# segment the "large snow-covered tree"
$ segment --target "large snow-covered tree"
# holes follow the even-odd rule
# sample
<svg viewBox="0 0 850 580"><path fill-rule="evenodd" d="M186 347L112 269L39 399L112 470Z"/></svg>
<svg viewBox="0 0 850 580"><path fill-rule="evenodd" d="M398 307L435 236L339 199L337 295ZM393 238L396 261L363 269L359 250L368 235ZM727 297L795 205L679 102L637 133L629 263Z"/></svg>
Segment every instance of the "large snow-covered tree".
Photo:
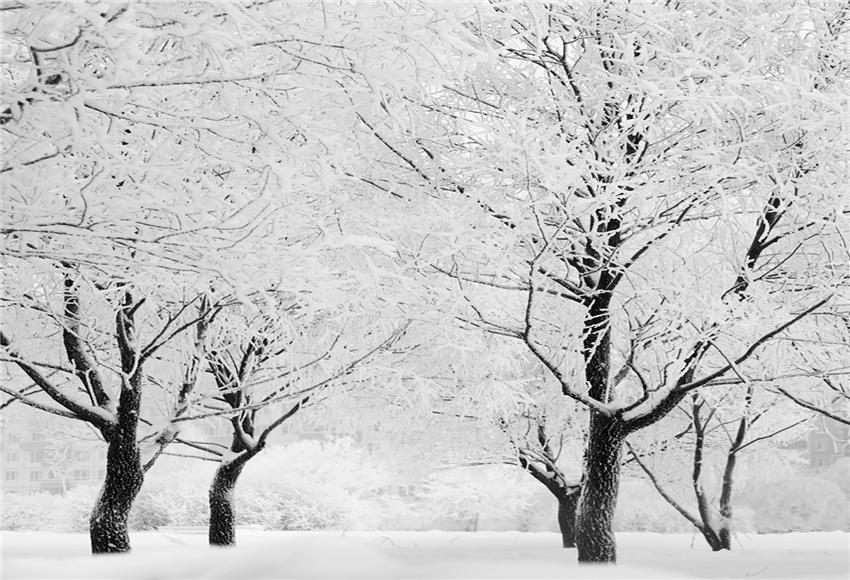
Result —
<svg viewBox="0 0 850 580"><path fill-rule="evenodd" d="M590 408L591 415L577 528L578 558L587 562L611 562L617 559L612 528L623 443L630 433L656 423L693 391L721 383L750 383L797 370L746 364L758 350L801 320L828 310L846 275L846 252L825 253L818 238L846 228L848 203L841 193L847 166L842 140L846 60L841 48L847 13L841 5L792 2L703 4L672 2L557 5L496 3L488 5L415 8L431 14L429 22L388 55L375 51L359 72L370 81L372 99L350 93L360 122L361 145L370 165L351 174L385 193L385 202L415 217L408 232L410 255L426 268L470 284L503 289L506 296L500 309L467 304L466 318L484 331L512 337L547 367L565 395ZM399 60L415 71L406 82L369 73ZM819 269L800 267L800 262L820 263ZM627 380L614 381L622 366Z"/></svg>
<svg viewBox="0 0 850 580"><path fill-rule="evenodd" d="M791 327L817 337L820 321L847 315L838 294L847 289L847 244L836 242L847 228L845 121L847 6L798 0L710 4L682 1L660 3L295 5L284 3L13 3L2 8L9 60L0 67L5 81L0 123L4 136L2 254L8 271L24 273L4 288L3 301L15 322L4 338L5 357L38 384L39 362L79 382L91 405L66 397L62 385L36 385L60 407L89 422L106 420L108 393L91 371L107 348L120 364L112 364L126 450L136 455L140 388L149 383L131 331L169 342L192 361L202 349L207 316L234 300L243 305L285 291L310 295L307 304L341 303L379 285L395 315L405 311L434 329L449 322L510 340L545 369L562 394L590 412L576 531L579 560L610 563L617 558L612 528L624 442L631 433L655 424L697 389L780 385L797 375L832 380L844 355L787 336ZM38 357L52 328L69 337L43 361ZM346 247L358 260L327 259L327 247ZM10 395L41 404L27 385ZM99 543L99 550L127 549L125 533L117 544ZM194 377L199 365L191 363L171 376ZM169 443L175 435L169 422L156 440Z"/></svg>

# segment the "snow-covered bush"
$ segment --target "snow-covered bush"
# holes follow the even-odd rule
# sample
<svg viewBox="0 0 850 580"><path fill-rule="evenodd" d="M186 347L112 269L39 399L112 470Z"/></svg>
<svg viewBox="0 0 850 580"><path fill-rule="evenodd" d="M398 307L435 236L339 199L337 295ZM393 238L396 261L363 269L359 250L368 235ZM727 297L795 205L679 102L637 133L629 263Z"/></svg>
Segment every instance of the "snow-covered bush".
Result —
<svg viewBox="0 0 850 580"><path fill-rule="evenodd" d="M162 496L146 491L142 491L137 498L130 513L128 524L131 530L155 530L171 523L171 513L167 502L162 501Z"/></svg>
<svg viewBox="0 0 850 580"><path fill-rule="evenodd" d="M55 516L60 498L51 494L38 492L29 494L15 493L3 493L2 498L2 508L0 515L0 529L7 530L26 530L43 531L56 529L56 520Z"/></svg>
<svg viewBox="0 0 850 580"><path fill-rule="evenodd" d="M54 517L55 527L61 531L77 532L79 533L88 532L90 516L98 494L101 489L97 486L80 486L72 489L62 496L57 496L58 510ZM170 524L170 513L169 506L160 501L159 496L144 489L135 500L128 519L128 525L131 530L152 530Z"/></svg>
<svg viewBox="0 0 850 580"><path fill-rule="evenodd" d="M850 457L846 457L839 460L827 469L820 477L836 484L850 500Z"/></svg>
<svg viewBox="0 0 850 580"><path fill-rule="evenodd" d="M618 499L614 523L615 530L623 532L640 532L673 533L694 531L694 527L668 504L649 483L639 480L627 480L622 482ZM688 505L689 496L683 494L683 504Z"/></svg>
<svg viewBox="0 0 850 580"><path fill-rule="evenodd" d="M60 531L83 533L89 531L89 521L93 506L100 490L95 486L79 486L70 490L62 496L59 509L57 513L57 525Z"/></svg>
<svg viewBox="0 0 850 580"><path fill-rule="evenodd" d="M141 525L142 514L134 521L133 516L137 509L142 509L153 517L167 516L167 523L162 523L158 525L185 526L207 526L209 518L209 509L207 495L207 482L176 481L169 486L160 481L154 481L145 485L131 513L130 525Z"/></svg>
<svg viewBox="0 0 850 580"><path fill-rule="evenodd" d="M529 479L517 468L510 466L483 466L479 467L464 467L441 471L431 476L417 495L417 508L426 519L418 524L430 528L473 531L478 530L515 530L521 528L521 519L532 500L537 484Z"/></svg>
<svg viewBox="0 0 850 580"><path fill-rule="evenodd" d="M367 512L364 516L356 520L360 525L351 525L355 528L370 529L388 531L405 531L422 529L421 523L423 519L413 499L396 495L383 495L372 497L367 501L361 502L362 509Z"/></svg>
<svg viewBox="0 0 850 580"><path fill-rule="evenodd" d="M339 505L317 494L312 495L300 490L293 490L278 484L246 484L237 491L237 505L236 516L238 525L262 525L265 529L282 530L315 530L336 527L343 521L343 512Z"/></svg>
<svg viewBox="0 0 850 580"><path fill-rule="evenodd" d="M396 482L381 461L356 444L350 437L331 441L301 441L282 446L270 446L246 465L237 488L237 517L246 510L256 509L252 505L256 498L266 495L264 502L288 507L289 515L281 513L275 525L276 529L306 529L302 527L282 528L278 526L314 526L309 529L332 526L345 528L368 529L381 528L381 513L368 498L376 495L385 487Z"/></svg>
<svg viewBox="0 0 850 580"><path fill-rule="evenodd" d="M365 498L392 480L377 460L348 438L332 441L301 441L282 446L271 446L249 462L240 477L235 494L237 525L259 525L269 529L321 529L330 527L375 529L380 526L381 511ZM156 506L163 506L169 518L169 526L207 526L209 517L208 492L215 468L215 463L190 463L168 459L157 464L147 476L138 504L146 493L150 498L145 508L148 512Z"/></svg>
<svg viewBox="0 0 850 580"><path fill-rule="evenodd" d="M753 521L757 532L764 533L802 531L828 531L840 529L848 529L848 500L836 484L821 478L811 477L795 477L764 487L761 492L750 497L748 502L753 510Z"/></svg>

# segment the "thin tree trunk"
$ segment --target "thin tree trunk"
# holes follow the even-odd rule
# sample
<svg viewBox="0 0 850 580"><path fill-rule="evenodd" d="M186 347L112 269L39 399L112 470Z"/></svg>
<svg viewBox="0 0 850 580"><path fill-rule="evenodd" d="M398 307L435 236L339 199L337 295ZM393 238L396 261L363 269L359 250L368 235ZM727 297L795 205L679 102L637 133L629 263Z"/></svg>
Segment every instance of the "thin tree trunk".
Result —
<svg viewBox="0 0 850 580"><path fill-rule="evenodd" d="M572 548L576 546L576 530L576 516L580 494L580 489L565 494L558 496L558 522L564 548Z"/></svg>
<svg viewBox="0 0 850 580"><path fill-rule="evenodd" d="M208 538L210 545L225 546L231 546L236 544L235 533L236 518L235 499L235 489L240 475L246 463L263 448L263 444L252 445L248 439L254 435L253 414L248 414L242 417L234 417L230 419L233 429L232 441L230 451L237 455L231 459L222 462L217 469L208 494L210 513Z"/></svg>
<svg viewBox="0 0 850 580"><path fill-rule="evenodd" d="M665 501L672 507L699 531L703 536L713 551L719 551L719 539L706 515L704 495L698 494L698 500L703 502L700 506L700 518L691 513L668 492L661 484L656 476L642 460L629 443L626 441L626 445L629 449L635 461L647 476L654 487ZM695 472L698 477L698 470Z"/></svg>
<svg viewBox="0 0 850 580"><path fill-rule="evenodd" d="M130 548L129 536L127 523L130 510L142 486L144 476L141 463L139 450L134 435L130 441L116 434L110 443L107 455L106 472L105 480L90 517L90 537L92 554L129 552Z"/></svg>
<svg viewBox="0 0 850 580"><path fill-rule="evenodd" d="M714 413L710 414L706 422L702 420L701 411L704 403L699 400L699 396L695 392L692 396L692 423L694 427L695 437L692 473L692 484L702 525L697 527L713 551L719 551L722 546L722 540L715 529L710 507L701 483L701 478L705 440L705 432L707 421L710 421Z"/></svg>
<svg viewBox="0 0 850 580"><path fill-rule="evenodd" d="M619 488L619 482L621 455L624 438L622 422L617 418L607 417L594 412L591 417L584 468L585 478L580 497L576 522L576 545L578 549L578 561L584 563L616 563L616 547L613 529L613 521Z"/></svg>
<svg viewBox="0 0 850 580"><path fill-rule="evenodd" d="M226 546L236 545L235 532L236 517L234 497L235 488L245 463L240 457L232 461L222 463L216 471L209 493L210 520L209 527L209 545Z"/></svg>
<svg viewBox="0 0 850 580"><path fill-rule="evenodd" d="M731 535L730 522L733 514L732 497L734 472L736 464L737 454L733 448L728 455L722 481L721 493L719 503L720 520L717 532L720 550L731 550Z"/></svg>
<svg viewBox="0 0 850 580"><path fill-rule="evenodd" d="M580 485L568 484L562 473L558 468L555 460L548 446L545 434L541 429L539 433L543 454L546 459L543 469L535 462L530 460L531 456L520 449L519 458L519 465L546 488L555 498L558 502L558 509L557 518L564 548L570 548L575 547L575 524L577 508L581 490Z"/></svg>
<svg viewBox="0 0 850 580"><path fill-rule="evenodd" d="M747 389L745 399L744 413L739 421L737 430L728 452L722 480L719 507L720 521L717 527L717 531L721 550L731 550L731 533L730 524L733 513L732 498L734 483L734 476L737 460L737 455L743 443L750 426L749 412L752 405L754 394L754 387L750 384Z"/></svg>

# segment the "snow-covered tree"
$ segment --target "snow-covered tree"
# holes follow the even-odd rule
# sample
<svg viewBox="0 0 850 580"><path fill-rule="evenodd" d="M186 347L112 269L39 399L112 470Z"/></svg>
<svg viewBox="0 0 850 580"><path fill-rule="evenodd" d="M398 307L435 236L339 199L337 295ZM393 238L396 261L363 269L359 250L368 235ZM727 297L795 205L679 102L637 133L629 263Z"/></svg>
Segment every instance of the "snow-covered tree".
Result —
<svg viewBox="0 0 850 580"><path fill-rule="evenodd" d="M488 437L477 436L475 441L470 441L466 456L454 462L460 464L504 464L517 466L545 488L558 502L557 519L564 547L575 547L575 516L581 484L581 450L584 444L583 408L572 405L565 405L554 385L547 381L546 371L530 359L523 365L500 369L497 360L511 351L502 337L484 336L486 347L482 351L492 350L491 359L480 365L481 376L475 376L470 368L455 373L454 380L442 388L440 399L431 404L431 412L460 421L476 423L493 433Z"/></svg>
<svg viewBox="0 0 850 580"><path fill-rule="evenodd" d="M847 201L839 192L848 175L842 137L847 63L841 48L847 10L837 5L796 2L707 5L672 1L664 4L431 6L431 21L388 55L375 51L362 74L405 59L416 72L407 83L371 76L372 99L351 97L361 121L362 140L371 135L374 147L362 146L371 163L356 176L384 192L386 203L412 216L410 254L425 268L463 283L504 290L500 309L467 302L465 318L483 331L514 338L546 366L565 394L591 410L577 532L579 561L614 562L616 555L612 526L623 444L629 434L656 423L694 391L718 384L741 384L805 370L747 365L758 350L801 320L828 310L846 275L846 252L825 253L818 236L846 229ZM799 267L799 261L820 264L818 269Z"/></svg>
<svg viewBox="0 0 850 580"><path fill-rule="evenodd" d="M156 460L156 454L143 461L139 440L143 390L150 390L151 385L172 385L176 375L186 377L179 389L178 398L188 396L195 386L197 375L190 370L196 366L198 354L181 347L184 334L191 329L202 341L206 326L221 306L207 306L196 312L190 306L198 300L171 301L151 287L118 283L102 283L98 273L68 264L40 260L41 269L27 269L18 263L13 270L27 289L22 291L20 285L4 288L8 292L21 291L19 295L5 294L4 330L0 334L4 364L15 366L32 383L18 388L2 387L2 391L25 405L53 415L87 422L98 431L108 446L105 481L91 516L91 538L93 552L126 551L129 547L126 524L130 508L142 484L144 472ZM166 354L176 362L167 366L156 363L154 358Z"/></svg>
<svg viewBox="0 0 850 580"><path fill-rule="evenodd" d="M734 530L734 507L738 484L739 463L750 460L751 452L760 447L770 446L772 453L780 443L799 437L805 432L809 415L798 413L775 395L749 384L743 393L738 391L692 393L689 401L683 402L661 429L640 434L639 441L627 442L630 458L649 479L659 494L702 534L709 545L714 551L731 549ZM670 484L684 487L687 479L697 508L695 513ZM683 462L691 466L690 471L680 469ZM653 461L662 455L661 462ZM667 432L672 427L676 433Z"/></svg>
<svg viewBox="0 0 850 580"><path fill-rule="evenodd" d="M179 440L203 457L218 460L218 466L209 490L209 542L214 545L235 545L236 509L234 495L239 478L245 466L267 446L270 435L298 413L333 396L335 391L377 381L367 367L376 359L387 358L396 342L403 336L406 326L390 328L393 321L385 318L373 324L331 311L310 312L311 306L294 294L271 301L269 305L255 305L253 316L244 308L227 311L216 323L213 331L216 337L205 345L203 366L214 378L214 389L194 400L187 414L174 413L170 425L214 417L225 418L230 423L231 441L229 448L207 442Z"/></svg>
<svg viewBox="0 0 850 580"><path fill-rule="evenodd" d="M279 249L295 231L298 244L307 226L320 236L323 229L311 220L316 214L335 221L333 204L321 204L324 143L303 134L298 124L311 101L295 98L309 82L297 74L300 25L316 16L315 11L287 21L290 10L267 21L256 3L225 9L218 3L23 3L3 8L4 48L10 56L0 67L4 79L0 126L3 132L2 221L4 271L2 344L5 363L17 367L33 384L2 388L8 396L46 412L91 423L108 443L107 476L91 521L92 550L96 552L128 551L127 514L148 466L177 435L143 415L142 393L157 399L161 391L173 406L162 412L168 417L185 412L203 363L207 327L221 309L281 287L280 269L266 270L268 261L282 260ZM317 258L306 251L298 258L297 271L309 271ZM281 36L276 25L288 21L292 35ZM139 433L144 421L153 421L153 433ZM152 455L143 460L141 443Z"/></svg>

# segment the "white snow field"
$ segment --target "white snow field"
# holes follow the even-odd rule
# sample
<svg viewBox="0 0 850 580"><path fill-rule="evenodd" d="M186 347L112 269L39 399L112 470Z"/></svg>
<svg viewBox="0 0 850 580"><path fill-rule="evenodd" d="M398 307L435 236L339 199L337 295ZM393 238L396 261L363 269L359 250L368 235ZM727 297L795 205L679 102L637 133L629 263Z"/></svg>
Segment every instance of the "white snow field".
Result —
<svg viewBox="0 0 850 580"><path fill-rule="evenodd" d="M784 578L793 579L850 578L850 557L847 532L822 532L740 536L733 552L712 554L701 539L688 534L618 533L620 565L613 567L578 567L574 550L560 549L558 535L550 533L494 532L269 532L240 529L236 548L208 548L204 531L177 531L141 532L132 534L134 551L128 555L90 556L87 535L40 532L0 532L2 543L2 578L60 578L170 579L337 578L354 579L455 578L533 579L538 578Z"/></svg>

